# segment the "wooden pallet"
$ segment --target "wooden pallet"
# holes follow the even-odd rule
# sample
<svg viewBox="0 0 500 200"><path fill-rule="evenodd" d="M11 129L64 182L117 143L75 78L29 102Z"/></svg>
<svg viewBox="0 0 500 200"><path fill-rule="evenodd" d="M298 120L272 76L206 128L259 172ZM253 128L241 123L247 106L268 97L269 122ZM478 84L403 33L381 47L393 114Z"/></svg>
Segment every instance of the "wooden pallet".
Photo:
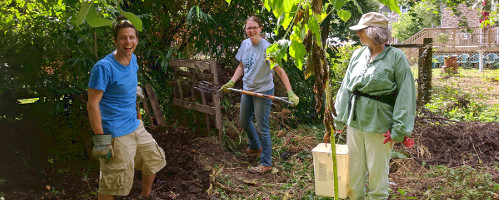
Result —
<svg viewBox="0 0 500 200"><path fill-rule="evenodd" d="M185 109L191 110L203 113L205 120L206 130L209 134L211 124L209 116L215 117L215 127L218 133L219 139L222 139L222 121L220 100L220 96L218 92L213 93L209 93L195 89L195 87L199 81L207 81L214 85L218 85L218 82L216 66L216 61L208 60L171 59L169 65L174 71L174 81L168 82L173 86L174 92L173 102L175 106ZM188 122L188 124L196 125L198 120L194 117L194 121ZM184 111L176 112L174 114L182 114ZM184 121L187 117L181 117Z"/></svg>
<svg viewBox="0 0 500 200"><path fill-rule="evenodd" d="M154 92L153 88L150 84L146 84L141 86L143 90L144 94L144 98L142 99L140 103L142 103L142 107L145 111L147 116L151 122L150 126L153 128L157 128L159 126L164 127L168 126L162 112L156 96ZM142 118L139 114L138 116L138 117ZM139 108L141 106L138 106L138 110ZM139 113L139 109L138 112Z"/></svg>

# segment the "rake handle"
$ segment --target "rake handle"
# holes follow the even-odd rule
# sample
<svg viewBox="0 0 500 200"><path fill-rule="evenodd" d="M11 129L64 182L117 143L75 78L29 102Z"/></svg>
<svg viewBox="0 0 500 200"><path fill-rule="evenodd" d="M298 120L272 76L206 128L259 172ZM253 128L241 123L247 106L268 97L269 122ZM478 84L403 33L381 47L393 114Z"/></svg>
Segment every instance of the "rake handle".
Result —
<svg viewBox="0 0 500 200"><path fill-rule="evenodd" d="M293 102L288 101L283 98L265 94L249 91L243 90L232 88L227 88L228 90L237 92L248 95L253 96L264 98L275 100L279 100L291 105L293 105Z"/></svg>

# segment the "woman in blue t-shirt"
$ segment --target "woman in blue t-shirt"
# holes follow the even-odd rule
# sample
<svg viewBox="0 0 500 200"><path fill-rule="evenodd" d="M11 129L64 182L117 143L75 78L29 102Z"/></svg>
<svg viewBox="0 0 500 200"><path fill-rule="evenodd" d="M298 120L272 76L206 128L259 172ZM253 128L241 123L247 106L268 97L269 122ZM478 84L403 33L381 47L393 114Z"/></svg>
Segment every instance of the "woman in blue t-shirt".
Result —
<svg viewBox="0 0 500 200"><path fill-rule="evenodd" d="M266 50L270 43L261 37L262 25L261 20L255 16L250 16L245 23L245 32L248 39L243 40L235 58L240 62L230 81L221 87L222 92L229 93L228 88L234 87L234 83L239 80L242 75L243 87L244 90L256 92L270 95L274 95L273 70L278 75L285 87L290 101L296 106L299 102L298 96L294 94L286 72L278 64L271 69L269 60L266 59ZM250 156L260 156L260 163L258 166L249 168L249 172L261 174L271 171L272 167L272 155L271 138L269 130L269 116L271 108L272 100L248 95L242 93L240 107L240 124L247 134L249 139L249 146L245 152ZM254 114L256 121L255 126L252 120Z"/></svg>

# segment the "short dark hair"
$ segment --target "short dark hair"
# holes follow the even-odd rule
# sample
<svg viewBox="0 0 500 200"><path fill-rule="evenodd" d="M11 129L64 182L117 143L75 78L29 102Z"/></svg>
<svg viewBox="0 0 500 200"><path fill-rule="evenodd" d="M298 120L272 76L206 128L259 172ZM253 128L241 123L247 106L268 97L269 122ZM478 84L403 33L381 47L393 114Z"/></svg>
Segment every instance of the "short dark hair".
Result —
<svg viewBox="0 0 500 200"><path fill-rule="evenodd" d="M118 34L119 30L123 28L127 28L129 27L134 29L136 34L136 36L138 36L138 32L134 25L124 16L123 15L119 15L116 20L116 21L113 25L113 38L116 39Z"/></svg>

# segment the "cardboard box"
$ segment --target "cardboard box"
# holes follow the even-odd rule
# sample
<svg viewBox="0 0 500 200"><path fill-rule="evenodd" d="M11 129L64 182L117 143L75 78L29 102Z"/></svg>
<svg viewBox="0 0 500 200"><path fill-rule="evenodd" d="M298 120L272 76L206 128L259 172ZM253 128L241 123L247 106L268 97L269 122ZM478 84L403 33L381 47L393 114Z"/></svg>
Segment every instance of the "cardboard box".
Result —
<svg viewBox="0 0 500 200"><path fill-rule="evenodd" d="M315 186L315 191L316 195L334 197L334 187L333 168L333 164L331 152L331 143L320 143L312 150L314 166ZM337 144L336 146L337 156L338 188L338 192L339 198L347 198L348 191L347 187L348 183L348 150L347 145L343 144Z"/></svg>

